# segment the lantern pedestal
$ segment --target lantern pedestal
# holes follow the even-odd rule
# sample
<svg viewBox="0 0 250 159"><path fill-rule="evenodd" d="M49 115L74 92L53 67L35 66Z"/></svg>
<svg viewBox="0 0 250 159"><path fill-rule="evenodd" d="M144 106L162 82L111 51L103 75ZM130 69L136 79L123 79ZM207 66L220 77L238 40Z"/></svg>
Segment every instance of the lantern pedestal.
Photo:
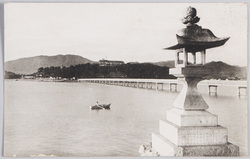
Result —
<svg viewBox="0 0 250 159"><path fill-rule="evenodd" d="M200 26L196 24L200 19L197 15L196 9L192 7L189 7L186 12L186 16L181 21L187 26L182 29L177 37L178 44L164 49L169 50L176 50L175 63L176 68L170 69L170 73L177 77L181 81L183 82L183 88L179 95L173 104L174 108L168 111L166 120L160 120L159 134L152 133L152 148L161 156L239 156L239 147L228 142L228 135L227 128L218 125L218 117L205 110L209 107L198 91L197 84L208 76L213 74L213 70L207 69L206 67L206 50L224 45L229 39L229 37L225 38L218 38L208 29L204 29Z"/></svg>
<svg viewBox="0 0 250 159"><path fill-rule="evenodd" d="M228 135L227 128L218 125L218 117L205 110L209 107L204 100L198 90L197 87L198 82L202 81L204 76L205 76L211 72L202 66L198 67L187 67L170 69L171 74L173 74L178 77L179 80L183 82L183 88L181 92L173 104L175 106L171 110L167 111L167 115L166 120L160 120L159 125L159 134L152 133L152 146L154 150L158 152L162 156L239 156L239 147L228 142Z"/></svg>

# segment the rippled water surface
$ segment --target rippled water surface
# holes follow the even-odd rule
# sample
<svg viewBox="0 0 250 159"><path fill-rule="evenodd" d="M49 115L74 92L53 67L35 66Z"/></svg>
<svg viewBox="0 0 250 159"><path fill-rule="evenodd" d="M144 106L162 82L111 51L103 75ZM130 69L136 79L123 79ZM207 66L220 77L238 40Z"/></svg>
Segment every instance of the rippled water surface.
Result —
<svg viewBox="0 0 250 159"><path fill-rule="evenodd" d="M5 80L5 91L4 152L6 156L35 156L39 155L72 156L139 156L138 150L140 145L149 143L151 140L151 132L158 132L158 123L159 119L165 119L166 110L171 109L173 103L179 92L160 91L116 86L86 83L62 83L27 81L20 81ZM204 87L198 88L203 92L203 96L210 107L208 111L219 116L219 124L228 128L229 134L229 141L240 146L241 155L246 155L247 135L247 99L236 96L226 96L222 95L214 96L209 96ZM102 103L111 103L111 110L90 110L88 106L93 105L97 102ZM230 88L225 88L225 91Z"/></svg>

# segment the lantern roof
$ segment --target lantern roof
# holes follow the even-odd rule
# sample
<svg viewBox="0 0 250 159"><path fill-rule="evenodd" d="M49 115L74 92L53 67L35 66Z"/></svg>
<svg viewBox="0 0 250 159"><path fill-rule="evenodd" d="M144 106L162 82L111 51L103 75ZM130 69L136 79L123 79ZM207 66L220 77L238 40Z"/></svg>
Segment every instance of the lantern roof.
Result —
<svg viewBox="0 0 250 159"><path fill-rule="evenodd" d="M229 39L229 37L221 38L216 37L209 29L204 29L200 26L196 24L200 19L200 18L196 16L197 12L195 8L189 7L187 10L187 16L183 18L182 22L184 23L182 24L186 24L186 28L182 29L179 34L176 35L178 43L178 44L175 45L164 49L175 50L183 48L184 48L189 52L195 52L224 45Z"/></svg>

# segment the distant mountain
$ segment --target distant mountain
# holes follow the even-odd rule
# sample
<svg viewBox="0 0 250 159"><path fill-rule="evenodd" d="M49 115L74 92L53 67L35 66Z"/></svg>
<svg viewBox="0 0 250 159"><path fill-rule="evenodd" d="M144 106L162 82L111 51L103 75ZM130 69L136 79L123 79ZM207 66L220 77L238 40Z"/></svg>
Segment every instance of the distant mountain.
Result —
<svg viewBox="0 0 250 159"><path fill-rule="evenodd" d="M151 63L158 66L165 67L174 68L175 66L175 61L173 60L169 61L163 61Z"/></svg>
<svg viewBox="0 0 250 159"><path fill-rule="evenodd" d="M37 72L38 68L42 67L61 66L70 67L68 66L74 65L90 63L94 63L95 62L80 56L74 55L57 55L55 56L38 56L26 58L23 58L11 61L6 61L4 67L6 72L7 71L12 72L18 74L31 74Z"/></svg>
<svg viewBox="0 0 250 159"><path fill-rule="evenodd" d="M212 62L205 64L205 67L213 70L213 73L207 76L208 79L213 79L211 78L218 79L247 79L247 66L243 67L235 66L230 65L220 61L218 62L212 61L214 62Z"/></svg>
<svg viewBox="0 0 250 159"><path fill-rule="evenodd" d="M13 73L18 74L31 74L37 72L39 67L66 66L64 67L74 66L80 64L84 64L88 63L92 64L97 62L95 62L77 55L57 55L55 56L40 56L25 58L23 58L11 61L5 62L5 71L8 71L8 76L14 76ZM218 62L213 62L215 61L208 63L204 66L213 70L213 73L207 76L208 79L213 79L211 78L218 79L247 79L247 67L245 67L233 66L220 61ZM174 61L159 61L161 62L157 62L151 63L151 64L159 66L164 67L174 68ZM144 65L148 63L146 63L134 63L132 62L127 64L135 64Z"/></svg>
<svg viewBox="0 0 250 159"><path fill-rule="evenodd" d="M207 76L208 79L242 79L246 79L247 77L247 67L245 67L233 66L220 61L216 62L212 61L214 62L210 62L206 64L205 63L205 67L213 70L213 73ZM175 62L173 61L162 61L153 63L152 64L159 66L173 68L175 67Z"/></svg>

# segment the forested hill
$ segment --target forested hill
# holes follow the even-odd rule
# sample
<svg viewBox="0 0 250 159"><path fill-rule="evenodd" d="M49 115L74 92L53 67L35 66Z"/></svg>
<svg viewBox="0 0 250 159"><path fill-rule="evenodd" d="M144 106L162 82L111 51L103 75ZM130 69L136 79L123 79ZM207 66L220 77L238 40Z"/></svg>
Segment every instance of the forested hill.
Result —
<svg viewBox="0 0 250 159"><path fill-rule="evenodd" d="M74 77L77 78L153 78L164 79L173 78L175 77L169 74L169 68L174 68L174 61L165 61L150 63L139 63L133 62L117 66L99 66L98 63L82 57L74 55L57 55L55 56L39 56L19 59L11 61L5 62L5 78L18 78L23 75L27 75L31 74L35 76L44 77L53 77L70 78ZM247 80L247 67L233 66L220 61L218 62L211 62L206 64L205 67L213 70L213 73L208 76L207 75L207 79L230 79L234 80L241 79Z"/></svg>
<svg viewBox="0 0 250 159"><path fill-rule="evenodd" d="M100 66L97 64L91 64L87 63L89 64L83 64L74 66L66 67L55 67L39 68L37 74L36 72L36 76L40 76L46 78L51 77L72 78L72 77L79 78L142 78L161 79L169 79L176 78L172 75L169 75L169 68L167 67L162 67L147 63L141 64L125 64L117 66Z"/></svg>
<svg viewBox="0 0 250 159"><path fill-rule="evenodd" d="M88 59L84 58L80 56L74 55L58 55L54 56L38 56L26 58L23 58L15 60L5 62L4 69L5 67L5 71L12 72L18 74L31 74L37 72L38 68L43 67L48 67L55 66L53 67L60 66L60 67L63 66L68 67L72 65L72 66L80 64L93 63L95 63L94 62Z"/></svg>
<svg viewBox="0 0 250 159"><path fill-rule="evenodd" d="M169 67L163 67L148 63L126 64L111 67L109 66L100 66L97 64L86 64L73 66L66 68L67 67L59 68L61 67L40 68L37 73L38 74L43 77L59 77L70 78L74 77L79 78L140 78L167 79L176 78L172 75L169 75ZM213 70L213 73L206 77L208 79L230 79L234 80L245 79L247 78L247 67L232 66L222 62L210 62L203 66L206 68Z"/></svg>
<svg viewBox="0 0 250 159"><path fill-rule="evenodd" d="M207 76L207 79L233 79L237 80L238 79L242 79L246 80L247 78L247 69L246 65L245 67L234 66L224 63L220 61L218 62L212 61L212 62L205 64L205 67L210 69L213 70L213 73Z"/></svg>
<svg viewBox="0 0 250 159"><path fill-rule="evenodd" d="M213 61L208 63L203 66L209 69L213 70L212 74L209 75L205 78L210 79L236 79L234 80L241 79L247 79L247 66L243 67L236 66L230 65L221 61ZM158 66L165 66L171 68L175 67L174 65L174 61L163 61L154 63L152 63Z"/></svg>

